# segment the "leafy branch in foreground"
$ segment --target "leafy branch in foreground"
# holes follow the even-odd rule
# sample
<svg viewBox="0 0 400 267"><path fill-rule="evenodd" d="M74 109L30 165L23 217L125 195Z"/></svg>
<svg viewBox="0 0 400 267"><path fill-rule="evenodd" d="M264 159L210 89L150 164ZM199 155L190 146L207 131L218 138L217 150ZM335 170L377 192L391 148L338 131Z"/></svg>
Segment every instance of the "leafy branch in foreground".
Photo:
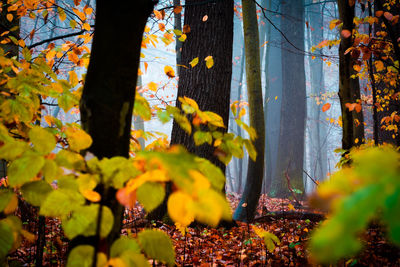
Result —
<svg viewBox="0 0 400 267"><path fill-rule="evenodd" d="M319 228L313 233L310 245L312 256L318 261L324 263L334 262L342 258L354 255L361 249L362 245L359 235L364 231L372 220L378 220L387 226L389 239L396 245L400 245L400 201L400 155L395 149L389 146L375 147L364 147L351 150L349 155L352 160L351 167L343 167L328 180L319 186L315 195L311 200L313 204L317 203L330 210L329 219L323 222Z"/></svg>

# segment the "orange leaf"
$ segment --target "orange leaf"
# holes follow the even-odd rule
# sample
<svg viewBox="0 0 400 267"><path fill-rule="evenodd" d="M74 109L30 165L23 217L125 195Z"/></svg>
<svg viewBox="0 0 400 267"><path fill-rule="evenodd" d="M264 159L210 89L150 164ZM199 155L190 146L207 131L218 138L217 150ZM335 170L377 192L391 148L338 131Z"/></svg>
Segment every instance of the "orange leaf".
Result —
<svg viewBox="0 0 400 267"><path fill-rule="evenodd" d="M204 17L203 15L202 21L204 22L208 20L208 16L206 14Z"/></svg>
<svg viewBox="0 0 400 267"><path fill-rule="evenodd" d="M184 25L182 31L182 32L186 34L186 33L190 33L191 29L189 25Z"/></svg>
<svg viewBox="0 0 400 267"><path fill-rule="evenodd" d="M159 23L158 25L160 30L163 31L165 30L165 24L163 23Z"/></svg>
<svg viewBox="0 0 400 267"><path fill-rule="evenodd" d="M330 103L327 103L323 105L322 110L324 112L325 112L330 109L331 105Z"/></svg>
<svg viewBox="0 0 400 267"><path fill-rule="evenodd" d="M362 108L361 104L357 104L359 103L355 104L355 109L357 113L361 112Z"/></svg>
<svg viewBox="0 0 400 267"><path fill-rule="evenodd" d="M158 20L162 20L163 18L162 13L160 11L156 10L153 11L155 15Z"/></svg>
<svg viewBox="0 0 400 267"><path fill-rule="evenodd" d="M126 188L122 188L117 191L116 196L117 200L123 205L128 208L133 208L136 204L136 191L133 191L129 192Z"/></svg>
<svg viewBox="0 0 400 267"><path fill-rule="evenodd" d="M82 193L83 196L88 200L92 202L99 202L101 199L101 197L99 193L95 191L91 190L84 190Z"/></svg>
<svg viewBox="0 0 400 267"><path fill-rule="evenodd" d="M165 66L164 69L165 74L170 78L174 78L175 77L175 73L173 68L170 66Z"/></svg>
<svg viewBox="0 0 400 267"><path fill-rule="evenodd" d="M341 31L341 35L345 38L349 38L351 36L351 32L349 30L345 29Z"/></svg>
<svg viewBox="0 0 400 267"><path fill-rule="evenodd" d="M13 19L13 15L9 13L9 14L6 15L7 20L11 22Z"/></svg>
<svg viewBox="0 0 400 267"><path fill-rule="evenodd" d="M382 16L384 12L381 10L377 11L376 10L375 16L377 17L381 17Z"/></svg>
<svg viewBox="0 0 400 267"><path fill-rule="evenodd" d="M383 14L385 18L389 21L391 21L393 19L393 15L389 12L384 12L384 14Z"/></svg>
<svg viewBox="0 0 400 267"><path fill-rule="evenodd" d="M181 13L182 9L182 6L175 6L173 10L174 13L177 14Z"/></svg>

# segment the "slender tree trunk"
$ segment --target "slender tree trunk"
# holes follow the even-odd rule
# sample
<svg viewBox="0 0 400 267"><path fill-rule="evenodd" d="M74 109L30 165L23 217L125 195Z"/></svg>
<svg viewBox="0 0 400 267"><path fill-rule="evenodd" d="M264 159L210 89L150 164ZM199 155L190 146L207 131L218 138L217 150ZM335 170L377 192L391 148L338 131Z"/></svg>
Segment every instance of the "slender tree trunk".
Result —
<svg viewBox="0 0 400 267"><path fill-rule="evenodd" d="M310 168L309 173L318 180L322 180L325 176L327 172L327 150L326 143L324 139L326 136L326 128L324 124L326 116L319 105L318 106L315 98L325 93L324 83L323 64L322 58L313 59L309 56L311 90L310 91L311 97L309 98L308 121L310 131L309 136L309 148L308 150L309 154ZM308 9L308 16L309 26L308 30L310 43L309 47L316 45L323 41L323 20L324 18L322 5L313 4ZM314 53L320 53L323 51L317 51ZM311 186L315 186L313 182Z"/></svg>
<svg viewBox="0 0 400 267"><path fill-rule="evenodd" d="M243 194L239 204L234 214L234 219L237 220L248 222L253 220L261 191L263 177L264 165L265 133L265 129L263 113L263 106L260 63L259 36L256 9L255 3L251 0L242 0L243 24L245 43L246 67L246 79L249 102L250 110L250 126L254 128L257 133L257 137L254 143L257 153L256 161L249 159L249 163L246 182Z"/></svg>
<svg viewBox="0 0 400 267"><path fill-rule="evenodd" d="M177 36L176 37L175 49L176 51L176 60L177 68L176 66L178 76L179 76L181 67L178 65L181 65L182 45L183 43L178 39L181 37ZM174 27L177 31L178 30L182 31L182 15L181 13L177 13L179 14L174 13ZM181 1L179 0L174 0L173 2L174 6L179 6L181 5Z"/></svg>
<svg viewBox="0 0 400 267"><path fill-rule="evenodd" d="M264 71L268 71L268 95L266 91L266 102L268 102L265 108L266 112L265 117L266 115L266 146L270 150L265 152L267 161L265 183L269 193L273 195L271 190L272 182L277 176L276 172L279 141L279 136L281 116L282 92L282 50L281 48L282 42L280 33L276 29L271 29L271 36L268 45L270 52L269 51L268 68ZM271 9L277 12L280 12L280 0L271 0ZM279 28L281 28L281 16L271 16L272 22Z"/></svg>
<svg viewBox="0 0 400 267"><path fill-rule="evenodd" d="M152 12L155 2L148 0L126 1L117 12L110 12L109 2L101 1L96 1L96 29L93 41L90 62L80 104L82 126L91 136L94 141L88 150L99 158L118 156L129 157L130 134L138 68L140 59L140 51L144 28L148 17ZM102 247L107 254L110 245L120 234L122 220L123 208L117 201L115 197L115 190L103 190L101 205L109 206L114 215L114 227ZM70 249L77 245L86 244L99 245L94 243L96 239L92 237L86 238L79 236L71 241Z"/></svg>
<svg viewBox="0 0 400 267"><path fill-rule="evenodd" d="M304 55L300 52L304 50L304 0L290 1L282 2L281 11L284 15L281 19L281 28L287 37L300 51L291 46L287 41L282 38L282 95L281 116L278 151L276 175L272 182L271 193L278 197L287 197L293 194L290 188L304 191L303 176L304 137L306 110L306 95L305 80Z"/></svg>
<svg viewBox="0 0 400 267"><path fill-rule="evenodd" d="M348 150L353 147L362 144L364 141L364 124L362 111L358 112L355 110L351 111L346 106L347 103L355 103L359 101L360 106L361 105L360 96L360 87L358 78L351 78L351 76L357 74L353 67L355 63L353 58L351 56L351 52L345 55L345 51L352 46L353 40L352 36L346 38L341 35L341 42L339 48L339 95L341 107L343 128L342 147L343 149ZM338 0L339 16L343 23L342 30L352 31L354 27L353 23L354 15L354 5L350 6L348 0Z"/></svg>

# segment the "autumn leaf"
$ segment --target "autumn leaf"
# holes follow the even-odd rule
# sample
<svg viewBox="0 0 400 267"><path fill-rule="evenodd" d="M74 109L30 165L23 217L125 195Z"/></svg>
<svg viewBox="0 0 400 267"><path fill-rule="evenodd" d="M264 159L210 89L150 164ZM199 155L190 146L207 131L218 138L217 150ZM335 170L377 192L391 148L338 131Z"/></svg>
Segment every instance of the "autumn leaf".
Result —
<svg viewBox="0 0 400 267"><path fill-rule="evenodd" d="M159 23L158 25L160 30L163 31L165 31L165 24L163 23Z"/></svg>
<svg viewBox="0 0 400 267"><path fill-rule="evenodd" d="M151 82L148 84L148 88L152 91L156 92L158 88L158 87L157 83L153 82Z"/></svg>
<svg viewBox="0 0 400 267"><path fill-rule="evenodd" d="M159 20L162 20L163 18L162 13L160 11L154 10L155 17Z"/></svg>
<svg viewBox="0 0 400 267"><path fill-rule="evenodd" d="M9 13L9 14L6 15L7 20L10 22L13 20L13 15Z"/></svg>
<svg viewBox="0 0 400 267"><path fill-rule="evenodd" d="M170 78L174 78L175 77L175 73L174 69L170 66L165 66L164 69L165 74Z"/></svg>
<svg viewBox="0 0 400 267"><path fill-rule="evenodd" d="M374 62L376 68L376 72L377 71L379 72L384 70L384 65L382 61L378 60Z"/></svg>
<svg viewBox="0 0 400 267"><path fill-rule="evenodd" d="M178 5L180 6L175 6L173 10L174 13L177 14L181 13L182 9L182 6Z"/></svg>
<svg viewBox="0 0 400 267"><path fill-rule="evenodd" d="M384 14L383 14L385 18L389 21L392 21L393 17L393 16L394 15L389 12L384 12Z"/></svg>
<svg viewBox="0 0 400 267"><path fill-rule="evenodd" d="M341 35L345 38L349 38L351 36L351 32L349 30L345 29L341 31Z"/></svg>
<svg viewBox="0 0 400 267"><path fill-rule="evenodd" d="M199 58L198 57L194 58L191 62L188 63L193 67L194 67L198 64L199 60Z"/></svg>
<svg viewBox="0 0 400 267"><path fill-rule="evenodd" d="M381 10L375 12L375 16L379 18L380 17L382 16L384 12Z"/></svg>
<svg viewBox="0 0 400 267"><path fill-rule="evenodd" d="M205 59L207 68L209 69L214 65L214 61L212 56L207 56Z"/></svg>
<svg viewBox="0 0 400 267"><path fill-rule="evenodd" d="M185 34L190 33L191 29L189 25L184 25L182 30L183 34L184 32Z"/></svg>
<svg viewBox="0 0 400 267"><path fill-rule="evenodd" d="M208 16L206 14L204 17L203 15L202 21L204 22L208 20Z"/></svg>
<svg viewBox="0 0 400 267"><path fill-rule="evenodd" d="M329 103L327 103L322 106L322 111L325 112L331 108L331 104Z"/></svg>

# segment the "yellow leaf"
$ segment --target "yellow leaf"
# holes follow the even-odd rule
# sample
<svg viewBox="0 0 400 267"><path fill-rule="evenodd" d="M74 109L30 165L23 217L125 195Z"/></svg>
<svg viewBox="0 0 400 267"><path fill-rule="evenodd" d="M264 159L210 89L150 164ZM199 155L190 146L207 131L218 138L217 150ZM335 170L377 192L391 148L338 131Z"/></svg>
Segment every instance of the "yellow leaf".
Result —
<svg viewBox="0 0 400 267"><path fill-rule="evenodd" d="M83 196L88 200L92 202L99 202L101 199L101 197L99 193L95 191L91 190L84 190L82 193Z"/></svg>
<svg viewBox="0 0 400 267"><path fill-rule="evenodd" d="M384 65L382 61L378 60L376 61L375 62L376 71L383 71L384 69Z"/></svg>
<svg viewBox="0 0 400 267"><path fill-rule="evenodd" d="M197 57L193 59L189 64L193 67L194 67L198 64L199 60L199 58Z"/></svg>
<svg viewBox="0 0 400 267"><path fill-rule="evenodd" d="M16 209L18 205L18 199L16 195L17 194L13 194L13 195L10 201L3 211L3 213L7 215L8 214L14 213L14 212Z"/></svg>
<svg viewBox="0 0 400 267"><path fill-rule="evenodd" d="M69 80L73 88L74 87L79 83L79 81L78 77L75 71L71 71L67 73L69 74Z"/></svg>
<svg viewBox="0 0 400 267"><path fill-rule="evenodd" d="M275 100L279 99L278 98L278 96L275 96Z"/></svg>
<svg viewBox="0 0 400 267"><path fill-rule="evenodd" d="M82 26L82 28L88 31L92 30L91 29L91 27L88 23L84 23Z"/></svg>
<svg viewBox="0 0 400 267"><path fill-rule="evenodd" d="M91 7L86 7L88 8L84 8L84 12L88 15L92 14L93 10Z"/></svg>
<svg viewBox="0 0 400 267"><path fill-rule="evenodd" d="M78 152L81 150L88 148L92 143L92 138L84 131L83 130L76 127L70 127L66 129L65 133L67 136L69 147L72 150Z"/></svg>
<svg viewBox="0 0 400 267"><path fill-rule="evenodd" d="M245 115L246 113L246 109L244 108L242 108L239 113L239 118Z"/></svg>
<svg viewBox="0 0 400 267"><path fill-rule="evenodd" d="M207 56L205 59L207 68L209 69L214 65L214 61L212 56Z"/></svg>
<svg viewBox="0 0 400 267"><path fill-rule="evenodd" d="M34 126L29 132L29 138L33 145L35 150L39 152L39 153L46 154L50 153L55 147L56 145L56 141L55 136L48 131L43 128L38 126Z"/></svg>
<svg viewBox="0 0 400 267"><path fill-rule="evenodd" d="M184 42L186 40L187 36L186 34L182 34L179 39L179 41Z"/></svg>
<svg viewBox="0 0 400 267"><path fill-rule="evenodd" d="M36 240L36 236L33 234L23 229L21 229L20 232L22 236L30 242L32 243Z"/></svg>
<svg viewBox="0 0 400 267"><path fill-rule="evenodd" d="M20 47L25 47L26 44L25 43L23 39L19 39L21 40L18 40L18 43Z"/></svg>
<svg viewBox="0 0 400 267"><path fill-rule="evenodd" d="M292 204L288 204L289 211L290 210L295 210L294 206Z"/></svg>
<svg viewBox="0 0 400 267"><path fill-rule="evenodd" d="M183 98L185 102L195 109L196 111L199 110L199 107L195 100L192 99L188 97L184 96Z"/></svg>
<svg viewBox="0 0 400 267"><path fill-rule="evenodd" d="M174 78L175 77L175 73L173 68L170 66L165 66L164 69L165 74L170 78Z"/></svg>
<svg viewBox="0 0 400 267"><path fill-rule="evenodd" d="M157 83L151 82L148 84L148 88L152 91L156 92L158 88L158 87Z"/></svg>
<svg viewBox="0 0 400 267"><path fill-rule="evenodd" d="M171 194L168 200L168 211L169 215L173 221L179 223L184 227L188 226L190 223L194 221L194 213L191 207L193 201L192 199L188 194L178 191Z"/></svg>

